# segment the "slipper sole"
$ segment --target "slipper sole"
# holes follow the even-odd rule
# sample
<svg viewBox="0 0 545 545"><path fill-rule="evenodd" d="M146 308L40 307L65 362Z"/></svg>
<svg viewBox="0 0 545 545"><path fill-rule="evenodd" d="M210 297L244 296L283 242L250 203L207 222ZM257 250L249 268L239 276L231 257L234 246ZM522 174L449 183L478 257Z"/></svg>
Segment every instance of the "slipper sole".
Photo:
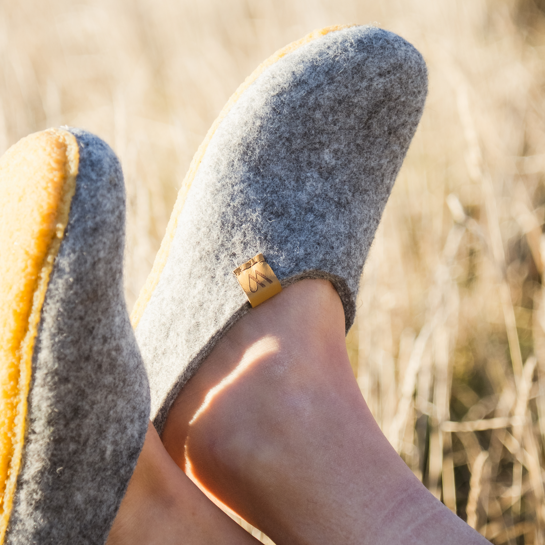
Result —
<svg viewBox="0 0 545 545"><path fill-rule="evenodd" d="M27 401L32 373L32 357L42 308L54 261L58 253L67 223L79 164L79 150L75 137L67 131L51 130L31 135L11 148L0 160L0 200L5 210L0 227L0 278L0 359L2 366L0 389L0 495L2 499L0 522L0 543L3 543L12 507L23 449L27 411Z"/></svg>

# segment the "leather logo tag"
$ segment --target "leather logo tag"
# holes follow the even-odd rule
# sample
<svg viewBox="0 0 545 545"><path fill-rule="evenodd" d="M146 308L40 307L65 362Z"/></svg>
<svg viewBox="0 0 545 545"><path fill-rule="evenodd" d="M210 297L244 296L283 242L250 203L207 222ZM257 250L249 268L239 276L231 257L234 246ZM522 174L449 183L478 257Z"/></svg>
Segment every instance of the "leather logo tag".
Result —
<svg viewBox="0 0 545 545"><path fill-rule="evenodd" d="M243 264L233 271L239 283L243 289L252 307L256 307L278 293L283 290L275 274L265 260L263 254L258 254L255 257Z"/></svg>

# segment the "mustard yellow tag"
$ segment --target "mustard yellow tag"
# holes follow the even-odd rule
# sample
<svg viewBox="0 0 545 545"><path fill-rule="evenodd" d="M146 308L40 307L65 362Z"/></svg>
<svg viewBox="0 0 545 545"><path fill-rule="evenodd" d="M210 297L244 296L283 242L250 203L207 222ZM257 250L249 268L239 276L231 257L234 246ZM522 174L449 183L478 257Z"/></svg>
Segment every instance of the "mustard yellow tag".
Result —
<svg viewBox="0 0 545 545"><path fill-rule="evenodd" d="M239 283L243 289L252 307L255 307L282 291L281 284L272 270L265 260L263 254L258 254L255 257L243 264L233 271Z"/></svg>

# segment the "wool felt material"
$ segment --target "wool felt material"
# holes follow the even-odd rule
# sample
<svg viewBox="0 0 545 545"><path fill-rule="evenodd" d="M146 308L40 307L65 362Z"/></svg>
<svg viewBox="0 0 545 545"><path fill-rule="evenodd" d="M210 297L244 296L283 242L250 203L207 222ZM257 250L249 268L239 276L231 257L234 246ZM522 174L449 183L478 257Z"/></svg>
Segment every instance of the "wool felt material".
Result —
<svg viewBox="0 0 545 545"><path fill-rule="evenodd" d="M3 347L0 369L2 401L9 417L2 413L0 455L4 467L0 482L3 488L0 543L9 545L48 544L104 544L133 471L145 437L149 413L149 385L124 302L122 270L124 243L125 199L123 179L119 162L109 147L97 137L83 131L62 128L31 135L11 148L0 162L0 205L3 221L0 244L2 256L0 288L0 343Z"/></svg>
<svg viewBox="0 0 545 545"><path fill-rule="evenodd" d="M359 282L363 266L391 190L421 116L427 92L427 72L424 60L414 47L395 34L372 27L355 26L327 28L285 48L259 67L229 102L197 154L181 192L153 270L135 308L132 318L150 381L154 425L161 431L173 400L225 332L251 308L232 270L261 252L284 287L303 278L326 278L335 286L344 306L347 332L353 322Z"/></svg>

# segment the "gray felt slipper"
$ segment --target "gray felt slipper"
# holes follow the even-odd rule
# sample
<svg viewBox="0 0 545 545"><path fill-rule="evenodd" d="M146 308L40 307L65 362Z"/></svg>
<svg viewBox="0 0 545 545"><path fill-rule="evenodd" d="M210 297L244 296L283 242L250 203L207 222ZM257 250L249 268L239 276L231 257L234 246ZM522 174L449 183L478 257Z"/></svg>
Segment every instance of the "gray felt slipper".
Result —
<svg viewBox="0 0 545 545"><path fill-rule="evenodd" d="M122 282L125 210L124 186L120 166L109 146L86 132L70 129L54 129L31 135L10 148L0 160L0 451L0 545L75 545L104 543L135 466L145 436L149 414L149 386L125 306Z"/></svg>
<svg viewBox="0 0 545 545"><path fill-rule="evenodd" d="M261 65L235 93L216 121L194 159L183 186L154 267L135 308L132 318L150 381L154 425L161 431L169 408L182 387L230 326L250 309L299 279L322 278L330 280L337 290L344 306L347 331L354 319L356 297L363 265L392 187L422 113L427 91L427 70L421 55L407 41L389 32L371 27L329 27L285 48Z"/></svg>

